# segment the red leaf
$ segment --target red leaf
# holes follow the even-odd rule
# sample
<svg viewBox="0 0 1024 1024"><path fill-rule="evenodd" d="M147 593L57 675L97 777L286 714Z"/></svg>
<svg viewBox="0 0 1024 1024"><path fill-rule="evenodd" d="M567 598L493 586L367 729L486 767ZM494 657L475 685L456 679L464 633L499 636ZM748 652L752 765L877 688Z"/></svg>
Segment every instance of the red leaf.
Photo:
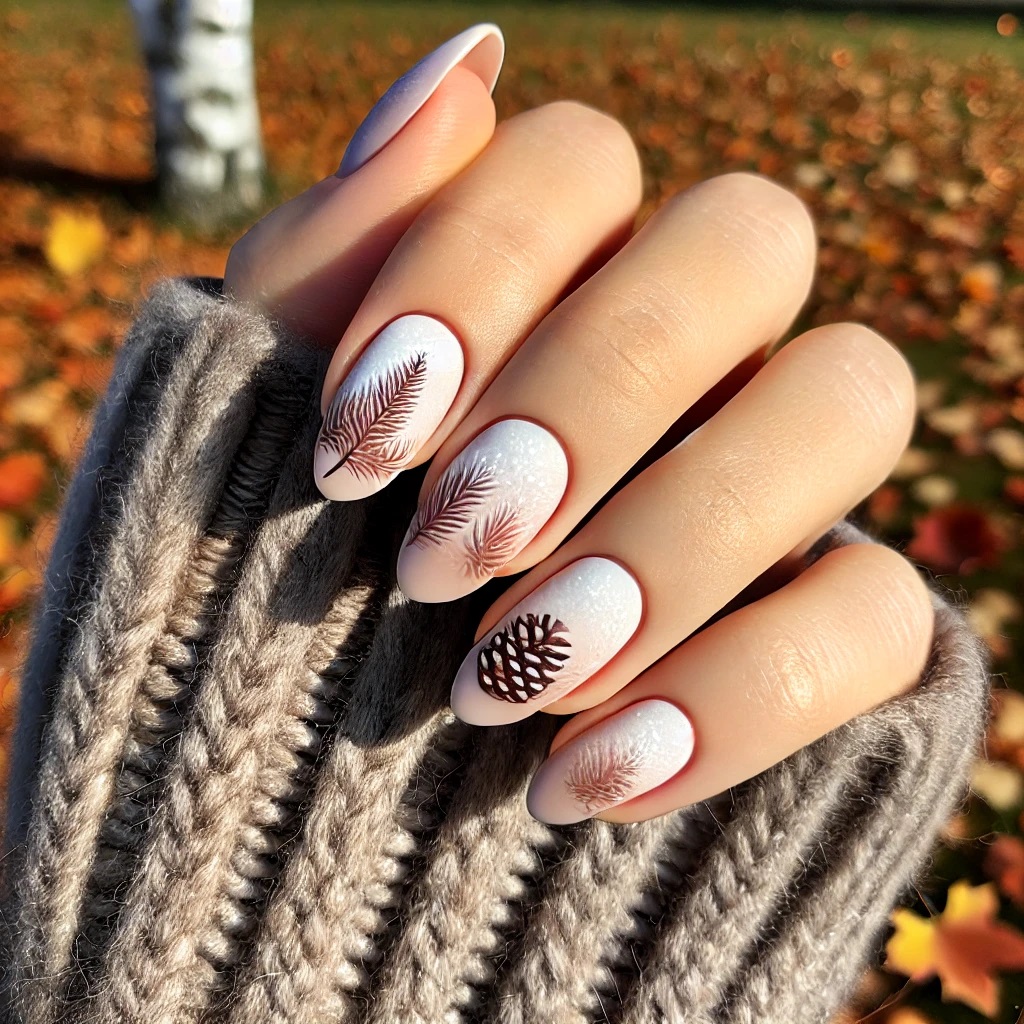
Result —
<svg viewBox="0 0 1024 1024"><path fill-rule="evenodd" d="M906 550L907 555L938 573L968 574L980 568L997 565L1001 556L1007 547L1007 540L983 511L973 506L961 504L953 504L935 510L915 520L913 537Z"/></svg>

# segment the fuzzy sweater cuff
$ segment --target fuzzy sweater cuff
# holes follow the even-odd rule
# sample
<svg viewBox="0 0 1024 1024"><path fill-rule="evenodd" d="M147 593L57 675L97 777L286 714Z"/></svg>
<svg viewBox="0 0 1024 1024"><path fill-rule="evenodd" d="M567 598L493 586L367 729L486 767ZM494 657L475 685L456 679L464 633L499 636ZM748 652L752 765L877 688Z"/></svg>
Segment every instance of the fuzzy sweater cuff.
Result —
<svg viewBox="0 0 1024 1024"><path fill-rule="evenodd" d="M139 311L65 504L26 667L11 781L2 909L5 1021L170 1024L440 1024L446 1022L521 1024L795 1024L824 1021L845 998L877 947L890 910L925 864L938 830L958 801L982 728L987 692L984 658L958 612L936 594L936 638L927 671L917 689L846 725L728 794L648 823L551 828L528 816L523 793L558 723L543 715L509 728L472 729L447 710L448 688L490 592L442 608L409 603L395 587L392 566L420 481L412 472L366 502L327 503L316 494L310 469L325 358L257 312L222 299L217 280L183 279L160 283ZM867 537L843 523L811 553Z"/></svg>

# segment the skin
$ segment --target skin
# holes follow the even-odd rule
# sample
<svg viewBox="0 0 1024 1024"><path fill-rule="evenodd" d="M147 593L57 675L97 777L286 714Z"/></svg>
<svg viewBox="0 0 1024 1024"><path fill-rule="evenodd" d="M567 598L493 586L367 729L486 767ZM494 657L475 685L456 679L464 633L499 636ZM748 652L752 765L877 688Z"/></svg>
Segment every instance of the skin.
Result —
<svg viewBox="0 0 1024 1024"><path fill-rule="evenodd" d="M864 544L833 552L791 580L800 553L886 478L908 440L914 417L914 380L899 351L864 325L835 323L795 338L765 364L764 352L785 336L812 286L816 245L811 217L799 199L766 179L740 173L712 179L674 198L632 235L642 189L637 149L619 122L579 103L556 103L518 115L494 129L494 108L484 84L465 68L456 68L424 107L384 149L351 177L320 182L255 225L233 248L224 280L227 293L265 308L309 336L336 348L323 386L323 409L361 352L385 325L405 313L425 313L450 326L463 343L467 368L453 406L411 465L431 460L422 495L473 437L497 420L518 416L544 425L562 443L570 465L568 489L551 519L500 575L527 573L499 598L481 621L478 640L522 598L571 561L591 554L613 558L633 572L644 594L644 620L627 645L587 682L543 711L574 715L555 738L554 750L634 701L656 697L678 704L694 722L699 750L687 768L657 789L602 813L610 821L642 820L712 795L749 778L851 718L908 689L924 670L933 620L927 590L912 566L891 550ZM698 632L741 594L757 598Z"/></svg>

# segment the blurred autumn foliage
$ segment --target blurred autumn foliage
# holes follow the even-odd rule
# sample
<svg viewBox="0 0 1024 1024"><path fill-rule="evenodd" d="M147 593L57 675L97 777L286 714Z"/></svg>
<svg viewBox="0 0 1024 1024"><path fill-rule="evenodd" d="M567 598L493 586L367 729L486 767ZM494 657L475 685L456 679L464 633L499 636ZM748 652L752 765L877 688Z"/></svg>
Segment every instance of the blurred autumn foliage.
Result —
<svg viewBox="0 0 1024 1024"><path fill-rule="evenodd" d="M751 168L796 189L815 213L821 237L820 274L800 327L844 319L861 320L899 343L918 371L921 420L914 441L892 477L861 509L866 523L957 592L992 651L997 675L994 713L985 755L976 763L972 800L948 827L931 886L914 909L897 913L884 967L869 973L857 1005L844 1017L896 1024L1017 1019L1024 989L1024 709L1019 586L1024 573L1024 85L1020 26L1012 15L970 29L953 55L913 26L879 34L865 16L752 24L707 12L681 15L603 7L584 14L538 8L503 21L511 46L497 97L502 115L565 95L608 109L630 125L648 170L645 214L672 193L714 173ZM189 236L154 209L147 88L123 10L105 6L102 19L43 3L0 7L0 754L12 723L18 665L62 487L84 439L90 408L110 374L114 353L140 291L161 274L221 273L230 239ZM386 84L445 35L488 11L406 4L401 19L345 7L325 13L314 3L257 9L258 78L266 149L279 195L288 195L335 170L347 137Z"/></svg>

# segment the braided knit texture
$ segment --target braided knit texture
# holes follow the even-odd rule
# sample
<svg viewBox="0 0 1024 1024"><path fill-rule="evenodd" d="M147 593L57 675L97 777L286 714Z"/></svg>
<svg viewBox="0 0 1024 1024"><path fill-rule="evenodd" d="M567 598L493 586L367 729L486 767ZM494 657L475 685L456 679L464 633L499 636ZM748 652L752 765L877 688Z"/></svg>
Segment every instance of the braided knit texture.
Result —
<svg viewBox="0 0 1024 1024"><path fill-rule="evenodd" d="M450 683L493 589L444 607L411 604L394 587L395 554L416 500L415 472L363 503L327 503L314 491L311 469L325 359L257 311L222 299L216 280L162 281L140 308L68 499L47 576L24 682L13 764L2 884L2 1021L23 1024L771 1024L825 1021L845 997L877 945L889 911L925 865L937 831L960 797L988 701L985 661L958 612L936 595L936 637L928 670L916 690L857 719L728 794L643 825L547 827L529 817L523 795L558 723L544 715L510 727L474 730L456 721L446 705ZM830 532L810 556L866 537L845 523Z"/></svg>

